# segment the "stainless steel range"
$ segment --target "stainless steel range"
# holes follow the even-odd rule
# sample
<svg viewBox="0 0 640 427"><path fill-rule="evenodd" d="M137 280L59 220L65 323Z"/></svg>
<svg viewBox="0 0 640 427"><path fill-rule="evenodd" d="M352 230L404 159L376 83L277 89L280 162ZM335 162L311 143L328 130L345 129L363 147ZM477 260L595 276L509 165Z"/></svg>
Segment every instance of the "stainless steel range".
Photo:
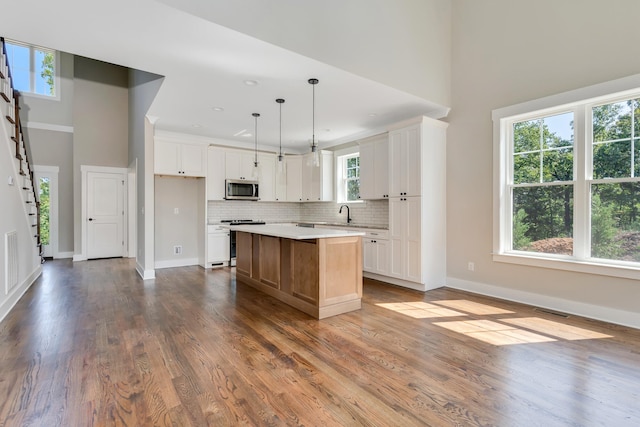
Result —
<svg viewBox="0 0 640 427"><path fill-rule="evenodd" d="M230 257L229 266L236 266L236 233L234 229L230 229ZM240 219L241 220L236 219L232 220L222 220L221 223L228 225L262 225L266 222L260 220Z"/></svg>

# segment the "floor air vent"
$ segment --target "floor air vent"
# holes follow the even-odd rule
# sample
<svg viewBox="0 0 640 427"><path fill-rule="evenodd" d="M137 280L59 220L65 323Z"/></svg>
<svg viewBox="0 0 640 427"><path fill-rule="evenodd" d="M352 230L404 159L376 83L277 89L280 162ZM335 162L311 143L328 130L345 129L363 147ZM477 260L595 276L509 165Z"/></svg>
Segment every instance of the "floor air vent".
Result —
<svg viewBox="0 0 640 427"><path fill-rule="evenodd" d="M11 232L5 233L5 293L8 294L18 283L18 249L17 232L13 231Z"/></svg>
<svg viewBox="0 0 640 427"><path fill-rule="evenodd" d="M547 309L541 308L534 308L534 311L536 311L564 318L569 318L570 316L566 314L562 313Z"/></svg>

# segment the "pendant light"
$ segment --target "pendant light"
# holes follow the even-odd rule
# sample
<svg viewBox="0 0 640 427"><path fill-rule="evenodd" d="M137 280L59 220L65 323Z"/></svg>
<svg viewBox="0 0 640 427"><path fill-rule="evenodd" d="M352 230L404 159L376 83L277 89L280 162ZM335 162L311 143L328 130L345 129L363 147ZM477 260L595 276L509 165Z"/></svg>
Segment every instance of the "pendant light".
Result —
<svg viewBox="0 0 640 427"><path fill-rule="evenodd" d="M282 174L284 170L284 157L282 151L282 105L285 101L284 99L280 98L275 100L279 104L280 122L280 135L279 146L278 165L278 169L277 169L279 174Z"/></svg>
<svg viewBox="0 0 640 427"><path fill-rule="evenodd" d="M319 82L319 80L315 78L308 79L308 83L312 85L312 97L313 95L312 102L312 130L311 153L311 159L309 159L312 165L318 167L320 166L318 147L316 143L315 136L315 87Z"/></svg>
<svg viewBox="0 0 640 427"><path fill-rule="evenodd" d="M258 141L257 129L258 117L260 117L260 113L252 113L253 118L254 116L255 122L255 128L254 132L255 140L255 144L254 159L252 171L252 179L257 180L259 179L260 175L259 164L258 160L257 139Z"/></svg>

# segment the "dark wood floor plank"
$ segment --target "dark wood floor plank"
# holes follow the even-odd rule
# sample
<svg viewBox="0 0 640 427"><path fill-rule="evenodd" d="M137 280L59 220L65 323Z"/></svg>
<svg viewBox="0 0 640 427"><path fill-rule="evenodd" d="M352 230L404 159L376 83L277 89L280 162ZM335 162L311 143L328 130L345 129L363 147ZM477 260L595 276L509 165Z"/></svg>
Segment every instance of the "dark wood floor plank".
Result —
<svg viewBox="0 0 640 427"><path fill-rule="evenodd" d="M640 331L574 316L567 319L537 311L528 306L444 288L423 293L365 280L362 310L318 321L235 280L234 269L205 270L195 266L157 271L157 280L143 282L137 277L131 260L119 259L74 263L67 261L47 262L42 275L0 325L0 396L0 426L52 425L91 426L379 425L550 426L640 426ZM438 322L479 321L515 328L514 336L541 335L556 341L511 345L496 345L438 326ZM611 336L600 339L566 340L553 335L553 330L539 332L540 324L527 327L526 318L557 322L558 329L573 327ZM414 317L377 305L387 303L426 304L459 312L441 317ZM460 309L467 301L511 312L480 315ZM437 302L456 300L455 308ZM519 326L508 323L513 318Z"/></svg>

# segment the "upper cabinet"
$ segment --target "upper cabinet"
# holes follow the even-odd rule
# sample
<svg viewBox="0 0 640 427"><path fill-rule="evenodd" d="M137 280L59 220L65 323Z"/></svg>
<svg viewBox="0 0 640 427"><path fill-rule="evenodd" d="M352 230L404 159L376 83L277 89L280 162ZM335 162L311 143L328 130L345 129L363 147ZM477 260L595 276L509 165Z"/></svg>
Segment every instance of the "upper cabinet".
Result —
<svg viewBox="0 0 640 427"><path fill-rule="evenodd" d="M255 158L255 155L253 151L245 150L226 150L226 158L225 162L226 170L226 179L252 180L252 170Z"/></svg>
<svg viewBox="0 0 640 427"><path fill-rule="evenodd" d="M303 185L302 181L303 167L303 156L285 156L286 168L286 201L293 202L299 202L303 201Z"/></svg>
<svg viewBox="0 0 640 427"><path fill-rule="evenodd" d="M276 201L276 157L274 154L266 153L258 153L259 171L259 201Z"/></svg>
<svg viewBox="0 0 640 427"><path fill-rule="evenodd" d="M389 197L414 196L419 196L422 194L421 129L420 124L389 132Z"/></svg>
<svg viewBox="0 0 640 427"><path fill-rule="evenodd" d="M369 138L360 142L359 154L360 158L360 198L365 200L370 199L381 199L389 197L389 137L387 133Z"/></svg>
<svg viewBox="0 0 640 427"><path fill-rule="evenodd" d="M292 202L329 201L333 201L333 153L329 151L319 151L320 166L314 166L312 163L312 154L286 156L286 200Z"/></svg>
<svg viewBox="0 0 640 427"><path fill-rule="evenodd" d="M225 150L217 147L209 147L208 150L207 173L207 200L224 200L225 192Z"/></svg>
<svg viewBox="0 0 640 427"><path fill-rule="evenodd" d="M334 190L333 181L334 183L333 153L329 151L322 151L318 152L320 165L318 166L313 165L313 155L310 153L303 156L302 179L302 197L303 201L331 201L334 199L333 194Z"/></svg>
<svg viewBox="0 0 640 427"><path fill-rule="evenodd" d="M154 173L161 175L171 175L197 177L204 177L206 174L207 154L205 145L199 144L183 143L160 139L156 139L154 147Z"/></svg>

